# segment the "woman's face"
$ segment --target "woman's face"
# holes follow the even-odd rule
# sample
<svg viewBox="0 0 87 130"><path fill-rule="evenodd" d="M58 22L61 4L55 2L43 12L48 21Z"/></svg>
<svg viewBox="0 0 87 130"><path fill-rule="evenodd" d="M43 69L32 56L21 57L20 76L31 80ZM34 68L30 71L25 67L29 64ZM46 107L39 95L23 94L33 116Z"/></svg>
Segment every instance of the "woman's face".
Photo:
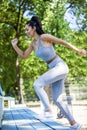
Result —
<svg viewBox="0 0 87 130"><path fill-rule="evenodd" d="M25 33L30 37L34 37L35 32L36 32L35 28L33 28L30 26L26 24L25 29Z"/></svg>

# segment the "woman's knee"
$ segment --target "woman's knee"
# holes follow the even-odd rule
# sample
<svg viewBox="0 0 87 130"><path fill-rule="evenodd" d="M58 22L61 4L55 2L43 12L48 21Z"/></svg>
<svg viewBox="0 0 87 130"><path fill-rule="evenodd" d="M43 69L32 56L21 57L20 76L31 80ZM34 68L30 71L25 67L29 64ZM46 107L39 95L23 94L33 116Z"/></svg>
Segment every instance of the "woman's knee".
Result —
<svg viewBox="0 0 87 130"><path fill-rule="evenodd" d="M35 89L40 88L42 88L44 84L43 83L40 79L36 79L34 83L34 87Z"/></svg>

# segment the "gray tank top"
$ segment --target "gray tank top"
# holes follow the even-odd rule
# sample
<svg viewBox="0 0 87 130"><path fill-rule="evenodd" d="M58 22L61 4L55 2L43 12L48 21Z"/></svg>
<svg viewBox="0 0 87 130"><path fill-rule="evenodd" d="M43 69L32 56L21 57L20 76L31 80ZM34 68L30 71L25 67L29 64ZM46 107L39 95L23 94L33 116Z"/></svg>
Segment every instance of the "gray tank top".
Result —
<svg viewBox="0 0 87 130"><path fill-rule="evenodd" d="M40 58L44 61L46 62L53 58L55 55L56 57L56 54L53 46L46 47L43 43L43 42L39 36L38 41L38 50L37 47L36 43L34 43L34 51L36 56Z"/></svg>

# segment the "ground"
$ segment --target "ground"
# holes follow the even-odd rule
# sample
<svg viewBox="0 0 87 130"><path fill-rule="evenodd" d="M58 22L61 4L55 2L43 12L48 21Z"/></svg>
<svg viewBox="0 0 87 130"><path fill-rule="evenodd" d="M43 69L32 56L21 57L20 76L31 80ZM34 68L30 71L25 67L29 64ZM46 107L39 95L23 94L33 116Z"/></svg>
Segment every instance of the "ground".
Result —
<svg viewBox="0 0 87 130"><path fill-rule="evenodd" d="M82 125L82 129L80 130L87 130L87 101L76 101L72 103L73 104L69 106L71 111L77 122L80 122ZM31 109L38 113L40 113L42 109L41 110L40 102L30 102L26 104L28 105L27 106ZM57 107L53 104L51 102L51 105L53 112L55 116L55 118L58 117L56 116L59 111L59 109L57 109ZM69 126L69 124L66 118L61 118L63 119L56 119L57 121L68 126Z"/></svg>

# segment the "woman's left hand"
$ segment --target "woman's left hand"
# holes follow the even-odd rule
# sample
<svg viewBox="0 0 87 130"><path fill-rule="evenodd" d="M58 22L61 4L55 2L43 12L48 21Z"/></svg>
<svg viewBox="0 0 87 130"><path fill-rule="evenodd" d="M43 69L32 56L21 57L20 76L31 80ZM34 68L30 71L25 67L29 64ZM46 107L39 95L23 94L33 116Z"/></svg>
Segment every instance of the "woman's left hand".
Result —
<svg viewBox="0 0 87 130"><path fill-rule="evenodd" d="M86 55L87 53L87 51L83 49L79 49L77 53L80 55Z"/></svg>

